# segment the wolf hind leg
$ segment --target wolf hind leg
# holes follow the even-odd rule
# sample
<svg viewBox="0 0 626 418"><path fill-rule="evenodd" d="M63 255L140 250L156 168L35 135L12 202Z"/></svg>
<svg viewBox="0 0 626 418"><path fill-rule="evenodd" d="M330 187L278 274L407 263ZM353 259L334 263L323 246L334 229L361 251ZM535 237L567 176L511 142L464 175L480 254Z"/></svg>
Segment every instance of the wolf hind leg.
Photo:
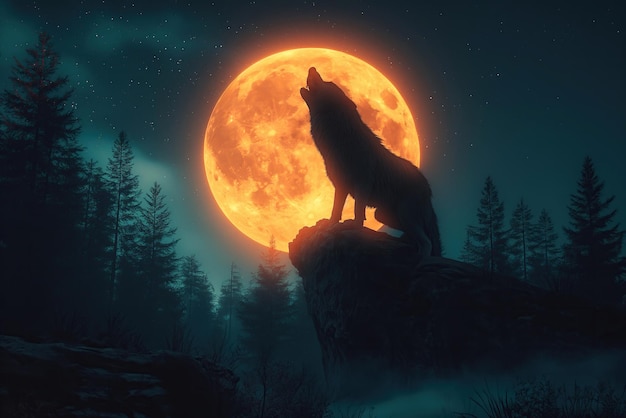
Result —
<svg viewBox="0 0 626 418"><path fill-rule="evenodd" d="M427 220L423 218L424 214L420 213L419 209L410 204L406 204L404 205L400 205L398 212L398 221L400 225L400 229L404 232L403 238L416 245L421 258L432 255L433 245L424 228Z"/></svg>
<svg viewBox="0 0 626 418"><path fill-rule="evenodd" d="M393 214L392 215L393 211L383 209L379 207L375 209L374 217L377 221L390 227L397 230L401 230L401 224Z"/></svg>

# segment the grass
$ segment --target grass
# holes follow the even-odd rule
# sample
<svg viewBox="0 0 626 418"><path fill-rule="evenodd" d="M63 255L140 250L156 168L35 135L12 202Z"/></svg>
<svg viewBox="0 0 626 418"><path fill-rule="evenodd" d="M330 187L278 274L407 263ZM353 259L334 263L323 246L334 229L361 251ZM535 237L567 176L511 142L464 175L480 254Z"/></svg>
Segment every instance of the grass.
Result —
<svg viewBox="0 0 626 418"><path fill-rule="evenodd" d="M471 402L483 413L479 416L472 413L456 413L456 417L471 418L530 418L626 418L626 384L622 387L604 382L600 382L595 385L580 385L576 383L557 386L543 378L519 382L515 387L512 394L506 392L498 394L494 392L487 386L483 390L477 391L471 398Z"/></svg>

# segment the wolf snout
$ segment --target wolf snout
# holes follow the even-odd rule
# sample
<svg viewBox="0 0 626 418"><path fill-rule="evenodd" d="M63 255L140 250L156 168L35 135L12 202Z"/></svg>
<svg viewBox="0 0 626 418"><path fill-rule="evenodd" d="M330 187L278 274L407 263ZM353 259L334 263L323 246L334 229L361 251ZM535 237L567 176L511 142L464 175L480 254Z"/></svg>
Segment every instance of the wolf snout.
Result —
<svg viewBox="0 0 626 418"><path fill-rule="evenodd" d="M323 81L320 75L317 71L315 67L310 67L308 73L307 82L307 86L309 90L313 89Z"/></svg>

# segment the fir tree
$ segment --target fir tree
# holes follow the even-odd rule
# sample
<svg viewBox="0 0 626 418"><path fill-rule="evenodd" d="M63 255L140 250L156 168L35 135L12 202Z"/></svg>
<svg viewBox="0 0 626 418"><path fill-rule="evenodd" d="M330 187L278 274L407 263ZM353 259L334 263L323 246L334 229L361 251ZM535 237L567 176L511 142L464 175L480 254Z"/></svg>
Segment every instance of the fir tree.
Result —
<svg viewBox="0 0 626 418"><path fill-rule="evenodd" d="M82 234L82 241L80 263L83 270L82 290L81 294L91 296L81 298L88 309L100 316L105 316L108 305L108 283L110 262L112 247L112 234L113 218L112 214L113 196L107 186L102 169L91 159L86 166L84 177L83 202L83 212L81 224Z"/></svg>
<svg viewBox="0 0 626 418"><path fill-rule="evenodd" d="M6 172L23 187L30 191L36 204L45 205L54 193L55 186L63 188L74 183L79 176L81 159L79 155L81 148L78 144L76 138L80 130L74 111L75 107L70 101L73 91L68 86L68 76L56 76L59 60L58 54L54 51L49 33L40 33L36 47L27 50L28 58L24 63L16 58L10 79L13 89L3 91L2 104L4 114L2 124L7 134L2 136L6 142L2 148L5 152L3 160Z"/></svg>
<svg viewBox="0 0 626 418"><path fill-rule="evenodd" d="M184 257L181 262L180 273L182 287L181 292L185 324L194 334L206 339L211 331L214 320L214 290L205 273L200 270L200 265L195 255Z"/></svg>
<svg viewBox="0 0 626 418"><path fill-rule="evenodd" d="M280 254L275 246L275 241L272 237L268 248L254 278L254 283L245 296L238 311L243 330L242 337L243 346L250 352L254 360L264 368L285 344L289 336L288 323L292 312L291 293L287 280L288 272L285 267L280 261Z"/></svg>
<svg viewBox="0 0 626 418"><path fill-rule="evenodd" d="M478 253L473 237L473 227L469 225L466 229L466 238L464 244L462 248L460 257L463 262L474 265L477 265L476 257Z"/></svg>
<svg viewBox="0 0 626 418"><path fill-rule="evenodd" d="M532 212L522 198L514 209L510 223L511 254L513 259L513 268L523 280L528 280L528 273L531 240L534 233L534 225L532 221Z"/></svg>
<svg viewBox="0 0 626 418"><path fill-rule="evenodd" d="M159 184L155 182L144 199L144 204L140 209L140 216L138 232L138 266L137 276L141 289L137 294L126 296L130 299L135 299L136 303L132 310L137 312L142 329L146 330L146 337L157 343L161 329L172 329L180 318L180 302L174 286L177 279L178 263L176 252L176 245L179 240L175 238L176 228L171 226L170 213L165 203L165 197Z"/></svg>
<svg viewBox="0 0 626 418"><path fill-rule="evenodd" d="M219 345L223 346L233 344L240 332L241 327L237 313L241 305L243 298L243 288L240 274L237 265L231 262L230 277L221 286L216 315L217 327L216 337L218 340Z"/></svg>
<svg viewBox="0 0 626 418"><path fill-rule="evenodd" d="M560 252L557 245L558 235L556 232L551 218L544 208L540 214L531 237L531 251L530 262L533 280L538 283L549 288L556 291L561 290L556 270Z"/></svg>
<svg viewBox="0 0 626 418"><path fill-rule="evenodd" d="M80 232L82 177L83 164L77 139L80 130L71 99L72 91L68 86L68 77L57 75L59 59L48 34L42 32L35 47L27 50L27 58L23 61L16 58L10 79L11 87L3 92L0 101L0 194L3 198L0 207L0 241L5 248L0 259L3 269L0 281L0 303L16 323L22 320L25 330L34 327L44 328L50 317L50 311L63 312L75 310L75 286L79 275L74 262L80 246Z"/></svg>
<svg viewBox="0 0 626 418"><path fill-rule="evenodd" d="M508 257L508 251L507 232L504 227L504 204L499 200L498 193L491 177L487 177L483 190L477 214L478 225L470 227L472 244L468 249L472 252L471 259L475 260L476 266L485 269L491 276L495 273L508 273L510 269Z"/></svg>
<svg viewBox="0 0 626 418"><path fill-rule="evenodd" d="M293 302L293 309L292 320L290 324L290 333L293 337L293 349L289 351L289 358L293 360L296 364L300 363L309 367L316 365L322 369L320 348L312 318L309 312L304 288L302 280L299 277L292 292Z"/></svg>
<svg viewBox="0 0 626 418"><path fill-rule="evenodd" d="M623 234L614 220L617 211L610 208L615 196L603 198L604 183L599 180L590 157L586 157L584 161L576 192L571 195L568 211L570 218L569 227L565 227L566 241L564 248L565 263L570 269L570 276L575 279L575 288L578 293L598 303L609 304L617 304L621 298L617 280L624 272L626 264L625 260L621 253Z"/></svg>
<svg viewBox="0 0 626 418"><path fill-rule="evenodd" d="M106 175L107 185L113 196L112 214L113 218L112 231L112 248L110 257L109 276L109 309L112 310L114 301L119 292L118 285L119 274L123 266L125 271L127 284L131 284L134 279L133 274L133 264L136 258L134 254L138 212L139 208L139 197L140 193L138 176L133 173L133 152L126 134L122 130L116 139L113 145L112 157L108 160Z"/></svg>

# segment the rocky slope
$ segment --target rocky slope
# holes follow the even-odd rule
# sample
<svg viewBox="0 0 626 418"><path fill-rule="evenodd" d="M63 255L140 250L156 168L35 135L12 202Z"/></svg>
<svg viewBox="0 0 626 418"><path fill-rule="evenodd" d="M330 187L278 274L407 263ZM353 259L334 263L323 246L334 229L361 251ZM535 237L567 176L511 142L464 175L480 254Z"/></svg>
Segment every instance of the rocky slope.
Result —
<svg viewBox="0 0 626 418"><path fill-rule="evenodd" d="M174 352L136 353L110 348L97 348L56 343L34 343L12 336L0 336L0 417L155 417L229 417L233 405L237 380L231 372L205 360Z"/></svg>

